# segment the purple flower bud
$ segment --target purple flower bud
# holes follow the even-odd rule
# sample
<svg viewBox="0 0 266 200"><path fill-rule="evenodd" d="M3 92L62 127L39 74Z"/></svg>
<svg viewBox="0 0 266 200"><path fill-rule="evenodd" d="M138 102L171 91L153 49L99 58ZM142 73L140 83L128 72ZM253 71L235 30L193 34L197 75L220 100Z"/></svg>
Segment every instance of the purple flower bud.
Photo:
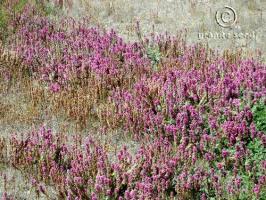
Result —
<svg viewBox="0 0 266 200"><path fill-rule="evenodd" d="M50 90L55 93L59 92L61 87L60 86L58 83L52 83L50 86Z"/></svg>
<svg viewBox="0 0 266 200"><path fill-rule="evenodd" d="M222 152L222 157L225 158L229 156L229 152L228 151L223 149Z"/></svg>
<svg viewBox="0 0 266 200"><path fill-rule="evenodd" d="M253 191L258 197L259 193L260 195L261 189L260 185L256 184L253 189Z"/></svg>
<svg viewBox="0 0 266 200"><path fill-rule="evenodd" d="M221 170L223 167L223 163L217 163L217 168Z"/></svg>

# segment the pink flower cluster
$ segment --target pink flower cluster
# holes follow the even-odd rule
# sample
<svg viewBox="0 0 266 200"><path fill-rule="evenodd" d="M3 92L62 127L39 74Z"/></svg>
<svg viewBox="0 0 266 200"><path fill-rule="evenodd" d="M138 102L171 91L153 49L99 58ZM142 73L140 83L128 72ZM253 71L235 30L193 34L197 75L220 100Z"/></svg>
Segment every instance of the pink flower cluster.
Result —
<svg viewBox="0 0 266 200"><path fill-rule="evenodd" d="M59 87L54 88L54 83L58 84L67 88L70 80L75 83L81 83L92 77L97 82L104 88L109 90L118 86L122 86L131 82L136 78L149 70L150 60L143 55L143 48L137 43L126 43L112 30L108 32L95 28L89 28L86 24L87 20L76 22L69 19L61 21L59 25L44 17L34 17L26 22L22 28L15 34L16 44L14 48L18 55L24 59L25 64L29 67L32 74L50 84L52 91L58 91Z"/></svg>
<svg viewBox="0 0 266 200"><path fill-rule="evenodd" d="M252 121L252 115L251 108L260 98L265 96L266 92L265 84L266 80L266 74L265 65L259 64L251 60L241 60L233 64L228 63L224 60L220 60L213 63L200 68L187 66L183 64L173 69L167 69L137 82L132 89L117 90L113 94L113 99L116 104L118 116L124 120L128 130L138 134L151 132L155 132L178 137L189 135L191 130L191 138L195 138L199 134L206 132L219 132L223 131L233 145L237 137L245 137L245 135L240 135L248 132L249 126ZM187 63L183 61L180 63Z"/></svg>
<svg viewBox="0 0 266 200"><path fill-rule="evenodd" d="M178 196L184 199L211 197L238 197L240 193L249 190L253 195L259 197L261 192L266 190L265 186L266 180L265 175L266 169L264 165L265 161L259 162L259 167L253 162L248 170L252 175L251 182L254 186L248 189L244 184L241 177L241 170L250 154L244 141L239 142L232 147L236 152L231 153L224 149L221 152L220 147L227 148L226 141L211 135L204 134L199 141L193 143L190 138L186 137L182 138L178 144L164 137L158 137L150 142L140 146L136 154L132 156L125 146L119 152L116 159L111 159L108 155L108 151L102 146L91 138L87 138L83 141L78 137L70 137L61 134L55 135L48 129L42 127L38 132L34 131L25 136L23 140L13 137L10 142L11 146L11 165L29 172L37 190L42 193L47 194L44 184L52 186L57 193L58 197L70 199L102 199L107 197L118 199L163 199Z"/></svg>

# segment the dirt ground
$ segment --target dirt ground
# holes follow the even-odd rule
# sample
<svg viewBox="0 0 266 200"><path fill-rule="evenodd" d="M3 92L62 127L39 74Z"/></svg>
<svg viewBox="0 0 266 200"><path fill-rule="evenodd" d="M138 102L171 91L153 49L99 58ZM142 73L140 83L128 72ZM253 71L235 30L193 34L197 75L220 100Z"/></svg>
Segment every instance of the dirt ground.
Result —
<svg viewBox="0 0 266 200"><path fill-rule="evenodd" d="M115 0L111 1L105 0L100 1L96 0L74 0L72 7L66 10L67 14L76 17L90 16L92 24L96 24L108 28L113 28L126 39L131 40L136 39L134 29L137 20L140 22L141 28L144 34L149 34L154 31L156 33L162 33L167 32L174 35L179 31L187 31L187 42L192 43L202 42L204 43L208 42L209 46L218 50L227 49L242 49L249 52L259 49L265 52L266 46L264 45L266 40L266 1L262 0L247 0L243 1L237 0L159 0L151 0L147 1L139 0ZM227 12L223 10L226 5L234 9L236 20L235 25L225 28L221 27L217 22L217 16L216 15L218 11ZM225 33L230 35L230 38L217 37ZM202 37L203 33L206 37ZM215 39L214 35L218 35Z"/></svg>

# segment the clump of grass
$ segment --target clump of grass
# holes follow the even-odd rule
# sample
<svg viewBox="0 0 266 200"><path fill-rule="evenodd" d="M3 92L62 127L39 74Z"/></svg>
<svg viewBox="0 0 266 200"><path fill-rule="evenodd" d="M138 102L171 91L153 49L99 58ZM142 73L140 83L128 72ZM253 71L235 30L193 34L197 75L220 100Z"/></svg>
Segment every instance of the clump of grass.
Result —
<svg viewBox="0 0 266 200"><path fill-rule="evenodd" d="M15 31L16 26L12 26L11 24L14 24L18 18L23 12L27 4L28 0L10 0L12 1L3 0L0 4L0 40L4 42L7 38L11 34Z"/></svg>
<svg viewBox="0 0 266 200"><path fill-rule="evenodd" d="M254 117L254 119L257 129L261 131L266 132L266 109L265 100L262 99L253 106L252 109Z"/></svg>
<svg viewBox="0 0 266 200"><path fill-rule="evenodd" d="M155 47L148 47L147 51L147 55L150 60L151 58L151 62L153 71L157 71L158 69L158 65L160 61L161 56L158 46L157 48Z"/></svg>

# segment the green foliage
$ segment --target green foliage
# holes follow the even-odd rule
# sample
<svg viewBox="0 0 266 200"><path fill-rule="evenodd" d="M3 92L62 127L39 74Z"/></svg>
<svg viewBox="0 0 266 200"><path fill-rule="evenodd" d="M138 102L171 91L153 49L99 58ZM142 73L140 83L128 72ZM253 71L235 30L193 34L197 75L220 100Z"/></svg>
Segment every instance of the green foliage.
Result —
<svg viewBox="0 0 266 200"><path fill-rule="evenodd" d="M0 28L2 28L6 26L7 25L7 21L8 15L6 11L1 7L0 8Z"/></svg>
<svg viewBox="0 0 266 200"><path fill-rule="evenodd" d="M28 0L21 0L18 2L19 3L15 5L13 9L15 12L21 12L25 7L28 2Z"/></svg>
<svg viewBox="0 0 266 200"><path fill-rule="evenodd" d="M4 40L2 39L5 38L7 36L7 32L6 29L8 25L8 14L3 7L0 7L0 40Z"/></svg>
<svg viewBox="0 0 266 200"><path fill-rule="evenodd" d="M4 0L0 2L0 39L1 41L2 39L3 43L10 33L12 33L12 29L10 29L10 21L18 14L22 12L28 2L28 0L20 0L16 3L17 2L11 1L9 2Z"/></svg>
<svg viewBox="0 0 266 200"><path fill-rule="evenodd" d="M255 139L249 143L248 146L249 151L250 149L251 155L249 157L248 162L257 163L258 163L263 160L266 160L266 150L263 145L261 141L257 139Z"/></svg>
<svg viewBox="0 0 266 200"><path fill-rule="evenodd" d="M266 133L266 106L264 102L262 101L264 100L261 101L253 106L252 111L254 116L254 120L257 128L259 131L262 131Z"/></svg>
<svg viewBox="0 0 266 200"><path fill-rule="evenodd" d="M158 69L158 65L160 61L161 57L161 55L160 51L158 47L157 48L155 47L148 47L147 51L147 55L148 57L152 62L152 66L154 71L157 71Z"/></svg>
<svg viewBox="0 0 266 200"><path fill-rule="evenodd" d="M255 174L248 172L244 169L243 168L241 179L242 177L243 186L245 187L246 191L251 191L254 187L254 183L253 179L257 179L258 177L263 175L263 171L261 168L261 161L266 160L266 150L263 145L261 141L259 139L255 139L248 144L248 149L250 152L249 156L246 158L245 165L249 165L254 167L260 170ZM254 199L258 199L250 192L241 192L240 195L239 199L243 200ZM266 197L266 188L263 188L260 195L260 199L265 199Z"/></svg>
<svg viewBox="0 0 266 200"><path fill-rule="evenodd" d="M56 15L60 12L60 8L57 6L55 6L50 3L49 2L44 4L42 2L41 4L37 2L35 2L35 4L37 8L37 10L46 16L52 16L50 15L54 16Z"/></svg>
<svg viewBox="0 0 266 200"><path fill-rule="evenodd" d="M43 9L45 13L45 15L48 15L46 16L51 15L56 15L57 12L58 14L59 9L58 8L51 5L52 4L48 4L46 5L45 5Z"/></svg>

